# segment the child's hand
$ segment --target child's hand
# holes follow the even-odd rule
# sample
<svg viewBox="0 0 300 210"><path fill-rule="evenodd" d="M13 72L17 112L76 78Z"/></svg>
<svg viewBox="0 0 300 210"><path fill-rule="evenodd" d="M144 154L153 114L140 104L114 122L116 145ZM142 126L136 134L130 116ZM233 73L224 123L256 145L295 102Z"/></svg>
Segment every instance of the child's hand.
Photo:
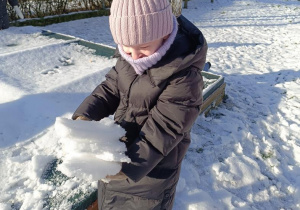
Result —
<svg viewBox="0 0 300 210"><path fill-rule="evenodd" d="M84 116L79 116L75 119L78 120L90 121L92 120Z"/></svg>
<svg viewBox="0 0 300 210"><path fill-rule="evenodd" d="M129 178L121 171L116 174L114 175L108 175L107 174L106 179L111 180L123 180Z"/></svg>

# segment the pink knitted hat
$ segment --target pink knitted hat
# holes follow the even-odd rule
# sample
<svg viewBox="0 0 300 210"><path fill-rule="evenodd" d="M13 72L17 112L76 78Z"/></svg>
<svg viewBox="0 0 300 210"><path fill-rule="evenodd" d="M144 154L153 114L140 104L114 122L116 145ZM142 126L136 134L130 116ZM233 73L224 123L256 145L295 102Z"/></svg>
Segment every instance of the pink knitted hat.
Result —
<svg viewBox="0 0 300 210"><path fill-rule="evenodd" d="M171 33L173 29L173 16L171 6L168 0L113 0L110 11L109 24L110 22L110 29L114 40L117 44L129 46L142 44L150 42L161 38Z"/></svg>

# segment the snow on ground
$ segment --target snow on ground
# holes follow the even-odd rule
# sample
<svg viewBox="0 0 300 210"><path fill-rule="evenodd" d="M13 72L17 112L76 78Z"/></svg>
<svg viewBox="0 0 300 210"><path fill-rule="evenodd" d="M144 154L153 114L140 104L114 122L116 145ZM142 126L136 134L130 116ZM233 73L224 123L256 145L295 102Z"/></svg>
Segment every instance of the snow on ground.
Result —
<svg viewBox="0 0 300 210"><path fill-rule="evenodd" d="M215 0L213 4L208 0L191 0L188 4L189 8L183 10L183 14L201 29L208 42L209 48L207 59L212 63L211 72L225 77L226 87L226 101L206 117L199 116L192 130L192 143L183 163L174 206L174 210L192 209L300 209L300 69L300 2L295 0ZM0 125L0 209L42 209L50 206L60 209L70 208L68 193L75 190L81 191L95 189L95 182L88 183L79 178L62 178L62 182L55 185L45 178L42 171L54 158L58 157L62 149L54 129L56 117L70 118L71 114L82 101L104 77L105 74L115 61L93 55L92 52L80 46L40 36L40 30L45 29L67 34L94 42L115 46L109 31L108 17L98 17L40 27L13 27L0 32L0 114L1 118Z"/></svg>

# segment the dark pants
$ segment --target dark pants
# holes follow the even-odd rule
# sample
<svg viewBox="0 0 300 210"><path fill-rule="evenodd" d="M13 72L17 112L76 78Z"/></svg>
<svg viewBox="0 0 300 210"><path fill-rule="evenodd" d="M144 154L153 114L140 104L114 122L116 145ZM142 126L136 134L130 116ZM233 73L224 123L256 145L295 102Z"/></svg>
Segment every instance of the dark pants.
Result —
<svg viewBox="0 0 300 210"><path fill-rule="evenodd" d="M180 169L177 169L165 179L161 179L147 176L143 178L143 179L136 183L129 179L123 180L114 180L104 184L103 180L98 182L98 210L117 210L121 209L126 210L171 210L173 205L176 190L176 186L179 178L180 173Z"/></svg>
<svg viewBox="0 0 300 210"><path fill-rule="evenodd" d="M0 30L9 28L9 19L7 14L5 14L1 17L0 18Z"/></svg>

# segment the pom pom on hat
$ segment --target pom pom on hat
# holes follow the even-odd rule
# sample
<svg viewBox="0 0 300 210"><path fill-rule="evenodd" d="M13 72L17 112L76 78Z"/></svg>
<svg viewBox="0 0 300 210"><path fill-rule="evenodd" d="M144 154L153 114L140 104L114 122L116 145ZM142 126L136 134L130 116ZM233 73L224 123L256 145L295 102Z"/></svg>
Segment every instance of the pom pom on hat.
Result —
<svg viewBox="0 0 300 210"><path fill-rule="evenodd" d="M173 29L173 16L171 6L168 0L113 0L110 10L110 15L109 20L111 33L116 44L124 45L129 46L137 45L146 43L162 38L167 35L171 33Z"/></svg>

